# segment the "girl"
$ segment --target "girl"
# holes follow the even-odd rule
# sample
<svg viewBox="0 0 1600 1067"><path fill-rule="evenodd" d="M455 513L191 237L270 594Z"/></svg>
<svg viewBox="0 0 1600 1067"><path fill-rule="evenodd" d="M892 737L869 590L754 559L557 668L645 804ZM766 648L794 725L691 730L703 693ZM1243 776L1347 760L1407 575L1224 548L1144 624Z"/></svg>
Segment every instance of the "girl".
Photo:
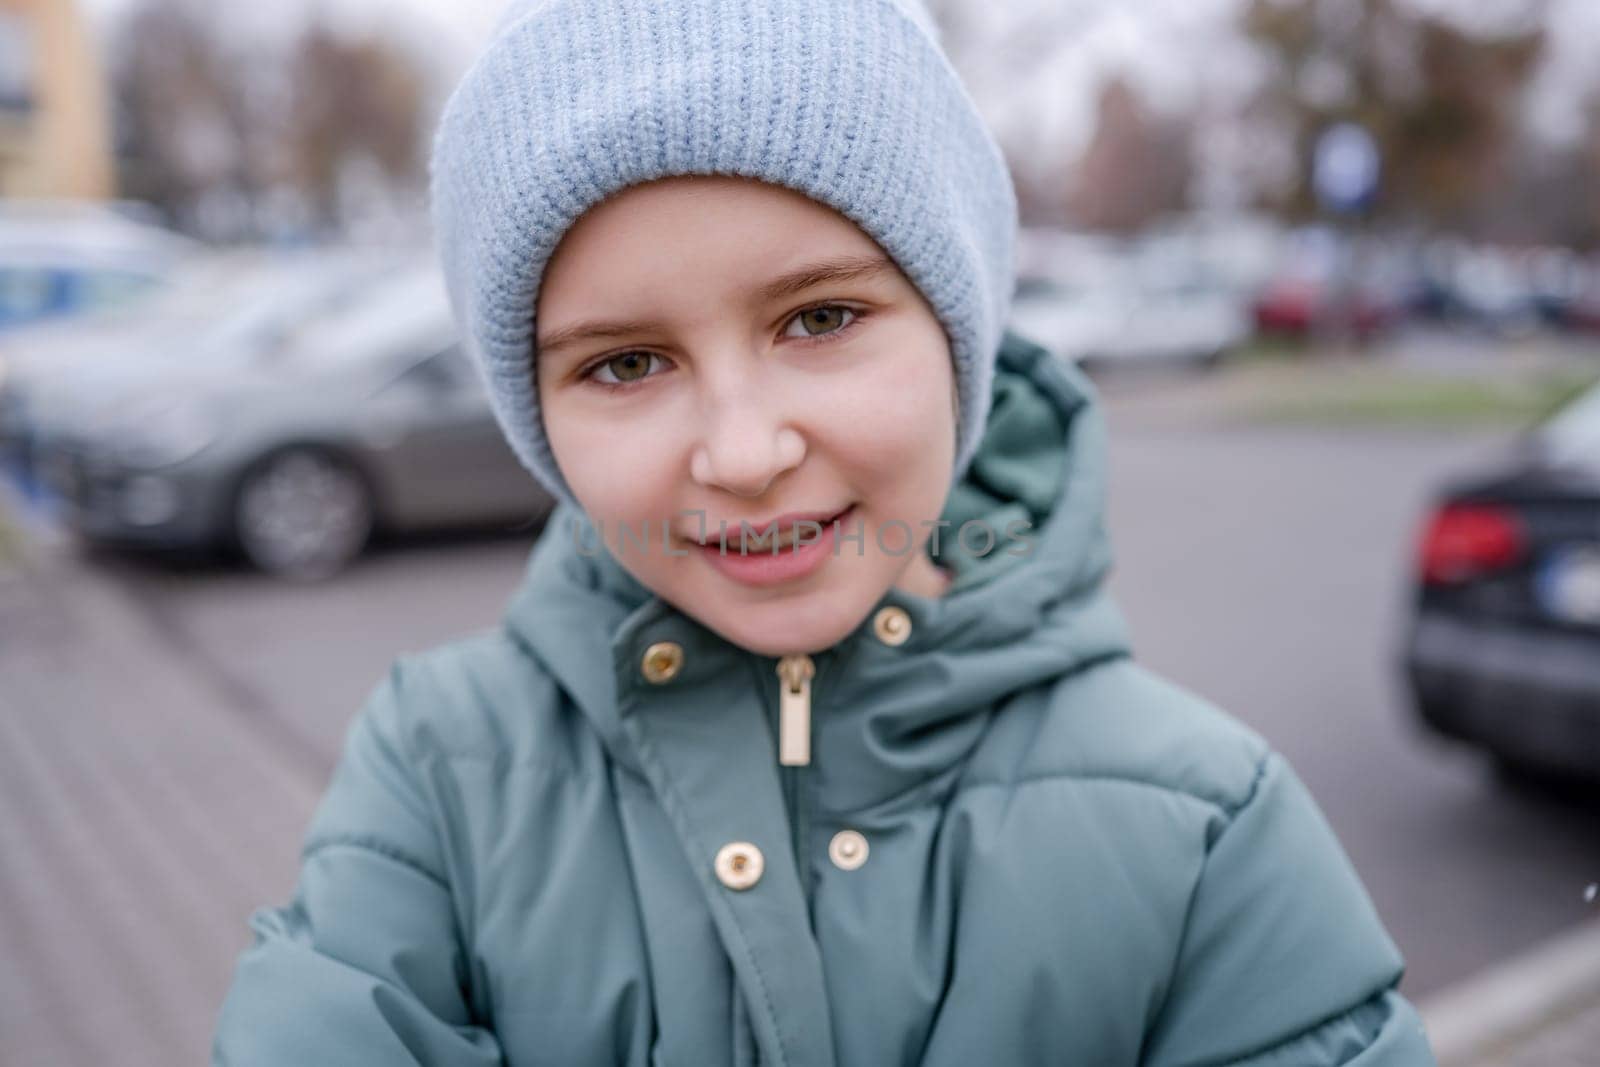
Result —
<svg viewBox="0 0 1600 1067"><path fill-rule="evenodd" d="M214 1062L233 1064L639 1065L1430 1064L1418 1016L1396 990L1403 964L1336 840L1293 770L1249 729L1138 665L1104 582L1112 560L1102 520L1106 438L1094 390L1074 368L1006 329L1017 208L1007 171L916 0L538 0L515 7L448 105L434 149L434 203L446 274L467 342L483 368L503 430L525 463L560 499L502 627L399 662L351 726L341 762L305 838L300 882L289 906L258 910L215 1036Z"/></svg>

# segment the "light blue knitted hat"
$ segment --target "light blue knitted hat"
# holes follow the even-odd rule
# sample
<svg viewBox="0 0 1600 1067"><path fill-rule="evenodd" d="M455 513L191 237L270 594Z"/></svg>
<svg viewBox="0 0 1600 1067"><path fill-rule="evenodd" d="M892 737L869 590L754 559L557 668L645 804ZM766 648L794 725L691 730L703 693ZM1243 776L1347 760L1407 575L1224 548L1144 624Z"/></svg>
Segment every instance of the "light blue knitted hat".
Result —
<svg viewBox="0 0 1600 1067"><path fill-rule="evenodd" d="M919 0L518 0L447 103L435 140L432 161L433 214L444 272L463 338L484 376L499 425L523 464L560 499L573 500L544 434L534 381L535 307L544 268L564 233L588 209L625 187L672 175L715 174L746 176L794 189L842 213L878 243L929 301L948 335L956 373L959 412L954 479L966 472L987 421L995 359L1011 303L1017 211L1015 192L1001 153L939 45L937 29Z"/></svg>

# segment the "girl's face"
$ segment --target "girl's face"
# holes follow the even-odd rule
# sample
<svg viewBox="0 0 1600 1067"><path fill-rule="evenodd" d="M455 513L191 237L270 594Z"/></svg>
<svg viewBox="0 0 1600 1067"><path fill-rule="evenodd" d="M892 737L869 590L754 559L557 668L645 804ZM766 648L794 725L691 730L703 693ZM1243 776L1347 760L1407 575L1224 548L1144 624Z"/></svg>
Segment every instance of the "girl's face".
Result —
<svg viewBox="0 0 1600 1067"><path fill-rule="evenodd" d="M589 211L567 232L546 269L538 301L538 390L547 436L572 494L601 531L607 549L645 586L735 644L766 656L822 650L848 635L891 585L930 597L943 591L944 578L923 551L949 491L954 460L956 395L948 341L929 304L871 238L842 215L794 191L743 178L695 175L633 186ZM777 540L757 540L778 519ZM741 522L749 525L742 557Z"/></svg>

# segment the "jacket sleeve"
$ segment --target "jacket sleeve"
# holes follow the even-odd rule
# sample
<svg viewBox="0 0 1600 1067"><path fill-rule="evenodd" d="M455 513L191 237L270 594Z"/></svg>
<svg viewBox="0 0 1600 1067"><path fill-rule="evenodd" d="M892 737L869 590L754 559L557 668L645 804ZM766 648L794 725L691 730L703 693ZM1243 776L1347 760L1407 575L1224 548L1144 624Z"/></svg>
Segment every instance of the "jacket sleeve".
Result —
<svg viewBox="0 0 1600 1067"><path fill-rule="evenodd" d="M1224 1064L1254 1067L1421 1067L1435 1062L1416 1011L1396 990L1404 965L1339 842L1306 788L1282 757L1269 751L1260 763L1248 797L1227 816L1211 839L1191 900L1173 975L1160 1009L1146 1035L1142 1060L1146 1067L1217 1067Z"/></svg>
<svg viewBox="0 0 1600 1067"><path fill-rule="evenodd" d="M374 1065L424 1064L445 1067L482 1067L503 1062L495 1034L474 1022L464 991L467 971L433 809L422 786L423 771L403 751L399 721L405 695L406 664L402 659L370 697L347 731L340 760L303 840L300 871L291 901L286 906L258 908L249 918L254 942L240 956L214 1032L211 1054L214 1067L300 1067L307 1064Z"/></svg>

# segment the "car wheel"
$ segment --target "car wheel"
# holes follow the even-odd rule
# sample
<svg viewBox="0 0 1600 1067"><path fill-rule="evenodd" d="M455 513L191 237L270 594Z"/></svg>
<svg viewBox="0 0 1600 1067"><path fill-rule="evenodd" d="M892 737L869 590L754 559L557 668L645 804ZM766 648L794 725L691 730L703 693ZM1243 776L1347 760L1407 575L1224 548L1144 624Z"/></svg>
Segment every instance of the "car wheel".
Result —
<svg viewBox="0 0 1600 1067"><path fill-rule="evenodd" d="M331 577L361 553L371 532L374 508L366 481L351 463L327 451L294 447L274 454L252 468L242 479L235 499L233 519L236 540L248 559L262 571L280 576L311 580Z"/></svg>

